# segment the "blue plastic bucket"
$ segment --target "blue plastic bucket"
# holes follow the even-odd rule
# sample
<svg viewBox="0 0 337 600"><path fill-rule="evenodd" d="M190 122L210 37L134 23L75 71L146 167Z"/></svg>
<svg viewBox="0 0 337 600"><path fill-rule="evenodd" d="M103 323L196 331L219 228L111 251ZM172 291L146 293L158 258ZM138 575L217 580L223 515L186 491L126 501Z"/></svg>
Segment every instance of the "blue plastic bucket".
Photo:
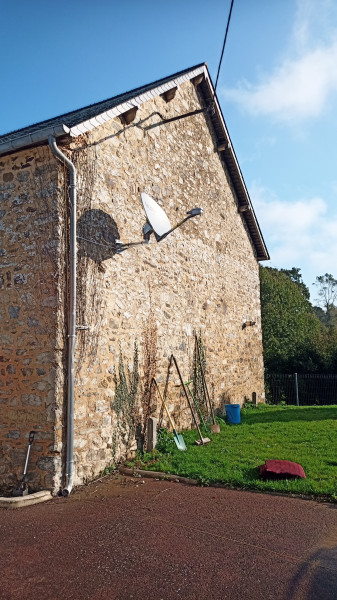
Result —
<svg viewBox="0 0 337 600"><path fill-rule="evenodd" d="M240 424L241 422L240 404L233 404L229 405L230 404L226 405L225 406L227 422L233 424Z"/></svg>

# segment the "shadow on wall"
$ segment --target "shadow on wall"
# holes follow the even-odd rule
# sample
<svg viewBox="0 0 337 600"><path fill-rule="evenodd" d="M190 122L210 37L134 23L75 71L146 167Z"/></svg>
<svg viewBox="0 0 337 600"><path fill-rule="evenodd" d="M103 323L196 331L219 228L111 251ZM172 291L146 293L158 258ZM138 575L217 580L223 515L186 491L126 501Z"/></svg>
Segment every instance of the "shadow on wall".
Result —
<svg viewBox="0 0 337 600"><path fill-rule="evenodd" d="M78 360L76 374L80 373L85 360L89 355L91 361L96 360L98 344L101 333L102 323L105 316L105 311L101 309L104 305L103 284L105 269L104 262L112 258L117 252L116 241L119 237L118 227L114 219L108 214L101 210L86 210L77 221L78 264L77 273L77 321L80 325L84 325L89 331L82 331L77 340L77 354Z"/></svg>
<svg viewBox="0 0 337 600"><path fill-rule="evenodd" d="M94 209L84 212L77 222L77 230L78 254L79 258L84 257L88 257L98 264L113 257L117 252L116 240L119 240L119 232L118 227L115 221L110 215L99 209Z"/></svg>

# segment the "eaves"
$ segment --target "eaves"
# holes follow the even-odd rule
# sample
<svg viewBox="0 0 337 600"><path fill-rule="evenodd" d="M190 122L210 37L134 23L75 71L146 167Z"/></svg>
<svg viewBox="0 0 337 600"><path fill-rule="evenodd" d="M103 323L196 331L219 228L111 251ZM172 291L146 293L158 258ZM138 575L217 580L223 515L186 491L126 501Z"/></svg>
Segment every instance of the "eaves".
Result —
<svg viewBox="0 0 337 600"><path fill-rule="evenodd" d="M269 255L249 195L225 122L208 70L207 65L204 63L180 72L147 85L109 99L37 124L0 136L0 155L12 153L22 149L46 143L50 134L58 139L69 138L75 138L94 129L134 108L139 108L143 103L179 86L183 83L202 76L198 88L203 97L205 106L209 106L214 100L214 110L207 111L216 135L218 145L217 150L227 169L233 185L238 204L238 210L246 224L248 230L259 261L269 260Z"/></svg>

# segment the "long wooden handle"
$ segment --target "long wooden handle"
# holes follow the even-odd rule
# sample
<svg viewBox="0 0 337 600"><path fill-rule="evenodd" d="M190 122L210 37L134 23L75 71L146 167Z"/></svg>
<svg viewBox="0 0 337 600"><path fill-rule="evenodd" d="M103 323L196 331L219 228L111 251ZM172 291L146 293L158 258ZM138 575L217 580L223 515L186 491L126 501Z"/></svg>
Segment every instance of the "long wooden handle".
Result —
<svg viewBox="0 0 337 600"><path fill-rule="evenodd" d="M200 352L197 334L195 334L195 339L197 350L199 361L200 369L202 377L202 381L206 403L208 399L208 402L210 407L212 419L214 425L216 424L214 412L210 397L208 391L204 372L201 360Z"/></svg>
<svg viewBox="0 0 337 600"><path fill-rule="evenodd" d="M169 412L163 397L161 393L160 389L155 378L153 377L152 381L153 381L156 387L160 397L162 403L165 409L170 422L171 426L175 432L176 428L174 422Z"/></svg>
<svg viewBox="0 0 337 600"><path fill-rule="evenodd" d="M183 389L193 418L195 424L202 444L203 444L203 440L199 425L198 424L189 398L179 369L177 362L173 354L172 353L170 360L171 361L172 359L174 363Z"/></svg>

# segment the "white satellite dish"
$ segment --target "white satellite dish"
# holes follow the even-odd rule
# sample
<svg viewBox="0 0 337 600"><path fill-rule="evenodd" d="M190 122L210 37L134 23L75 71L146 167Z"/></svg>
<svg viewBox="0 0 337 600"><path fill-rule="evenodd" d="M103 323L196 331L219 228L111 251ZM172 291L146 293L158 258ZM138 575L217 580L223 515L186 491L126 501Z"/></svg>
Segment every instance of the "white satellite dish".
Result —
<svg viewBox="0 0 337 600"><path fill-rule="evenodd" d="M155 200L145 193L141 193L141 199L147 218L147 222L143 228L143 235L146 242L149 242L151 233L153 232L158 242L165 238L170 233L182 225L186 221L203 213L201 208L195 208L187 212L188 216L171 228L171 224L164 210L159 206Z"/></svg>
<svg viewBox="0 0 337 600"><path fill-rule="evenodd" d="M187 211L186 216L173 227L171 227L171 224L166 214L156 201L147 194L143 192L141 195L141 200L146 214L147 220L143 228L143 241L129 242L124 243L120 240L114 238L113 245L97 243L97 241L77 236L78 238L93 244L107 248L113 248L116 254L120 254L128 248L149 243L151 234L154 233L157 242L162 240L188 220L194 217L202 214L203 210L197 207Z"/></svg>
<svg viewBox="0 0 337 600"><path fill-rule="evenodd" d="M163 209L159 206L155 200L145 193L141 193L141 198L142 202L148 221L152 228L155 234L160 237L168 233L171 229L171 224L166 214Z"/></svg>

